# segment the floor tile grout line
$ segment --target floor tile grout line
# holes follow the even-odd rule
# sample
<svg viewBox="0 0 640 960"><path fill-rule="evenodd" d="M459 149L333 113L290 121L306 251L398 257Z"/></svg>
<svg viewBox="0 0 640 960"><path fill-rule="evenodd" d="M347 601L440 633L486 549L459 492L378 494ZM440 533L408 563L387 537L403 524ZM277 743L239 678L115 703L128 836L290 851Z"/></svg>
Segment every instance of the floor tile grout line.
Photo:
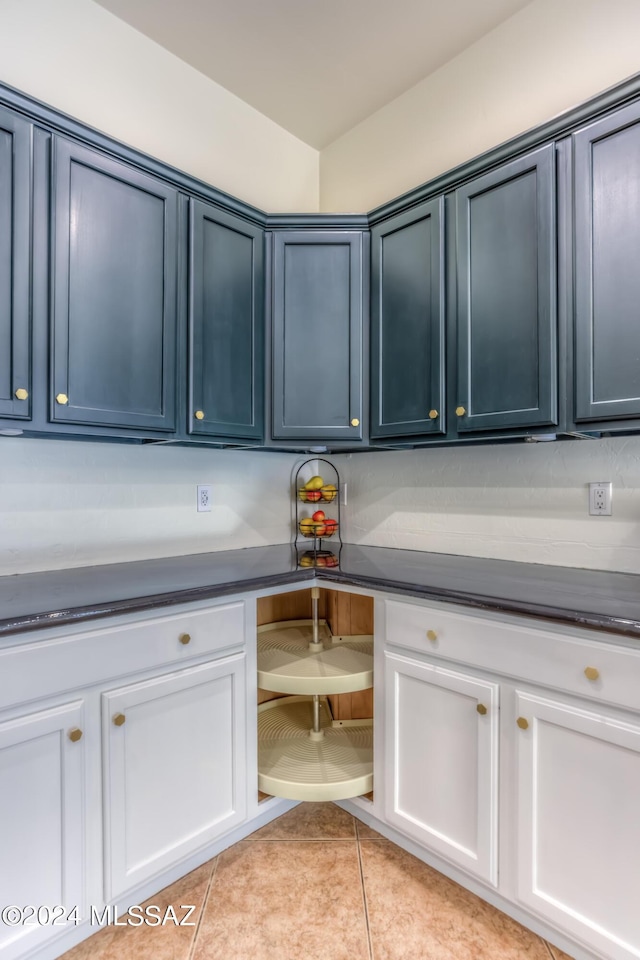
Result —
<svg viewBox="0 0 640 960"><path fill-rule="evenodd" d="M373 951L367 901L362 860L359 834L356 824L356 835L357 851L362 893L364 913L367 936L369 960L373 960Z"/></svg>
<svg viewBox="0 0 640 960"><path fill-rule="evenodd" d="M204 896L197 924L192 939L188 955L186 960L193 960L194 955L202 921L205 913L212 884L217 871L219 855L215 857L213 866Z"/></svg>
<svg viewBox="0 0 640 960"><path fill-rule="evenodd" d="M556 956L552 949L551 945L543 938L541 938L550 956L551 960L556 960Z"/></svg>
<svg viewBox="0 0 640 960"><path fill-rule="evenodd" d="M238 842L264 843L270 843L283 842L287 843L304 842L316 843L349 842L356 842L357 838L355 835L347 837L316 837L312 838L304 837L261 838L252 839L248 837L243 841Z"/></svg>

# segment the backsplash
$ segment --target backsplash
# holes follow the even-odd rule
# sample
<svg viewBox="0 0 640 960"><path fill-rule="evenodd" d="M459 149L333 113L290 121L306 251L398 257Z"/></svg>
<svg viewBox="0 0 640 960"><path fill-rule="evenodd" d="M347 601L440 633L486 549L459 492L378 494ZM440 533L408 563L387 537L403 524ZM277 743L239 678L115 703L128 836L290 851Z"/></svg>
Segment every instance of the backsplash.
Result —
<svg viewBox="0 0 640 960"><path fill-rule="evenodd" d="M283 454L164 446L42 440L27 438L0 438L0 575L187 554L288 542L291 535L289 484L293 468L304 458ZM196 485L212 485L212 512L196 512Z"/></svg>
<svg viewBox="0 0 640 960"><path fill-rule="evenodd" d="M546 443L474 446L342 455L332 458L348 488L348 504L342 511L344 541L457 554L640 573L640 437ZM292 534L290 483L297 467L307 457L277 453L30 439L0 437L0 575L289 542ZM613 517L588 517L588 481L613 481ZM196 513L196 485L204 483L212 485L213 507L210 513Z"/></svg>
<svg viewBox="0 0 640 960"><path fill-rule="evenodd" d="M539 563L640 573L640 437L438 448L398 452L384 452L336 458L337 467L348 484L348 506L343 509L343 533L349 542ZM611 517L588 516L588 482L613 481L613 512Z"/></svg>

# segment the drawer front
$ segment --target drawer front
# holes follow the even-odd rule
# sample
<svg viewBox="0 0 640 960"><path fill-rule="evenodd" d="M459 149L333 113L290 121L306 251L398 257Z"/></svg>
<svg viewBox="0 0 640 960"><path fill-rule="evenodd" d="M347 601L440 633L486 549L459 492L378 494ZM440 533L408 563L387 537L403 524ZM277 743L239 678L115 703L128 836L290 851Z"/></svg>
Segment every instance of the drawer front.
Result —
<svg viewBox="0 0 640 960"><path fill-rule="evenodd" d="M32 641L0 651L0 710L15 704L43 697L54 696L62 691L108 681L112 678L154 668L164 664L175 664L177 669L185 661L243 645L245 641L245 605L242 600L211 607L126 623L121 622L81 633L65 634L38 642Z"/></svg>
<svg viewBox="0 0 640 960"><path fill-rule="evenodd" d="M459 613L444 606L386 600L386 643L545 686L636 711L640 710L640 651L615 645L610 636L593 633L568 636L514 617L496 619Z"/></svg>

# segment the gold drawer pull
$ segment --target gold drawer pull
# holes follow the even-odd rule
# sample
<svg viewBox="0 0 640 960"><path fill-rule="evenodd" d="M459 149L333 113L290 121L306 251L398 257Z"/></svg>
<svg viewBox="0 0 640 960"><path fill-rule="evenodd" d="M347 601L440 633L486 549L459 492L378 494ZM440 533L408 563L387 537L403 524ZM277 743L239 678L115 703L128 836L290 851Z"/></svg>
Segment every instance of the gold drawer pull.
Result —
<svg viewBox="0 0 640 960"><path fill-rule="evenodd" d="M597 681L600 677L600 673L598 669L591 666L587 666L584 671L585 677L590 681Z"/></svg>
<svg viewBox="0 0 640 960"><path fill-rule="evenodd" d="M435 409L431 409L429 412L429 418L432 420L437 419L439 415L438 411Z"/></svg>
<svg viewBox="0 0 640 960"><path fill-rule="evenodd" d="M185 645L189 644L191 640L191 637L189 633L184 633L179 635L179 642L184 645Z"/></svg>
<svg viewBox="0 0 640 960"><path fill-rule="evenodd" d="M466 414L466 410L464 406L458 406L455 411L457 416L460 417L464 416Z"/></svg>
<svg viewBox="0 0 640 960"><path fill-rule="evenodd" d="M72 728L68 734L68 738L73 742L77 742L82 738L83 734L82 730L79 728Z"/></svg>
<svg viewBox="0 0 640 960"><path fill-rule="evenodd" d="M431 629L429 629L426 634L427 638L432 642L436 641L438 637L438 636L437 632Z"/></svg>
<svg viewBox="0 0 640 960"><path fill-rule="evenodd" d="M56 402L60 405L64 405L68 404L69 400L67 395L63 393L56 394Z"/></svg>
<svg viewBox="0 0 640 960"><path fill-rule="evenodd" d="M358 418L352 418L351 421L351 426L356 427L360 426L360 422Z"/></svg>
<svg viewBox="0 0 640 960"><path fill-rule="evenodd" d="M204 419L205 416L204 411L200 410L196 410L195 413L195 418L200 421Z"/></svg>
<svg viewBox="0 0 640 960"><path fill-rule="evenodd" d="M15 397L19 400L26 400L29 395L27 390L23 388L19 388L15 390Z"/></svg>
<svg viewBox="0 0 640 960"><path fill-rule="evenodd" d="M529 726L529 723L527 719L523 717L518 717L516 722L518 727L523 730L527 730Z"/></svg>
<svg viewBox="0 0 640 960"><path fill-rule="evenodd" d="M113 717L113 721L114 725L118 726L122 726L125 722L126 718L124 714L118 713Z"/></svg>
<svg viewBox="0 0 640 960"><path fill-rule="evenodd" d="M486 715L488 711L486 706L482 703L478 703L476 707L477 713L483 716Z"/></svg>

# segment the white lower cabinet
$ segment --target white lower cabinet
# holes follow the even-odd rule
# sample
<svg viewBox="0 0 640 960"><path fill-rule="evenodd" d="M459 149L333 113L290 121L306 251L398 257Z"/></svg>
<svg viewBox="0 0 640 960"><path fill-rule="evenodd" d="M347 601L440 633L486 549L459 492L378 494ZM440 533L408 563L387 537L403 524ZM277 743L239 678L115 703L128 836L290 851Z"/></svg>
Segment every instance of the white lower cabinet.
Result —
<svg viewBox="0 0 640 960"><path fill-rule="evenodd" d="M433 663L419 661L393 653L385 652L385 743L386 755L385 816L389 823L471 873L494 885L497 881L498 760L499 701L497 684L474 678Z"/></svg>
<svg viewBox="0 0 640 960"><path fill-rule="evenodd" d="M102 695L103 746L105 793L105 832L108 855L105 867L106 899L114 899L241 823L246 818L245 698L245 655L241 654L113 690Z"/></svg>
<svg viewBox="0 0 640 960"><path fill-rule="evenodd" d="M99 928L86 926L92 910L156 885L161 890L167 873L195 860L248 818L247 767L256 757L248 731L248 631L255 633L250 601L235 599L216 604L196 603L163 615L122 615L89 627L48 629L0 647L0 960L51 960L78 939L75 927L82 924L88 935Z"/></svg>
<svg viewBox="0 0 640 960"><path fill-rule="evenodd" d="M0 955L3 960L13 960L36 948L63 928L69 911L77 905L77 917L82 916L84 901L84 836L85 830L83 700L74 699L60 705L32 712L0 722L0 821L2 828L0 843Z"/></svg>
<svg viewBox="0 0 640 960"><path fill-rule="evenodd" d="M448 605L409 603L391 598L379 605L378 639L383 642L384 689L376 701L383 706L376 727L385 745L378 762L385 768L383 811L387 823L431 853L465 872L455 876L464 883L464 873L484 882L490 899L494 891L519 919L535 918L576 944L576 955L618 960L640 960L640 650L608 635L543 624L526 618L469 613Z"/></svg>
<svg viewBox="0 0 640 960"><path fill-rule="evenodd" d="M640 956L640 723L614 717L610 711L593 710L553 697L517 691L516 698L519 727L516 732L518 773L517 834L517 897L523 904L612 960L626 960Z"/></svg>
<svg viewBox="0 0 640 960"><path fill-rule="evenodd" d="M538 924L575 949L576 957L640 960L639 860L640 840L640 650L606 635L549 625L531 619L465 611L450 604L410 602L380 595L376 602L375 699L375 811L396 835L466 884L526 923ZM0 960L50 959L66 949L64 917L24 914L25 907L78 907L82 919L88 907L136 895L219 842L258 810L248 791L256 786L255 601L239 597L221 603L186 605L167 615L117 617L91 628L51 629L0 648L0 908L15 905L22 913L19 924L0 922Z"/></svg>

